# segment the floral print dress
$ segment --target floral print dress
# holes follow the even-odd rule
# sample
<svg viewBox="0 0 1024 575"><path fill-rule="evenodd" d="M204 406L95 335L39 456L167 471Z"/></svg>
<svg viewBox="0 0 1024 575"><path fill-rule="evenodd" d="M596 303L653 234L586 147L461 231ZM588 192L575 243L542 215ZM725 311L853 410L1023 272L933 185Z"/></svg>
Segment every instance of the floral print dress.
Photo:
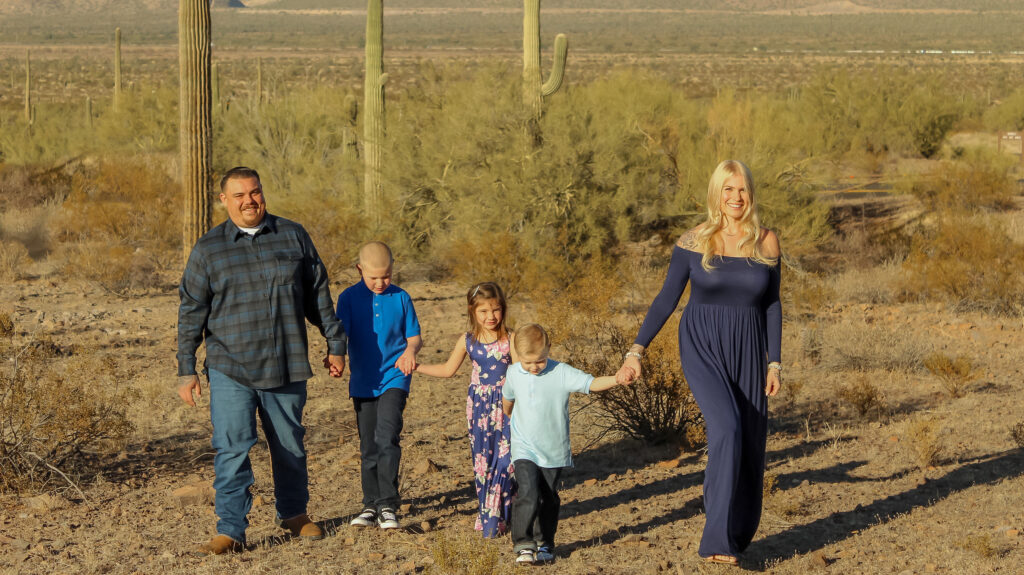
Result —
<svg viewBox="0 0 1024 575"><path fill-rule="evenodd" d="M502 411L502 390L507 370L511 362L509 338L486 344L479 343L467 332L465 339L467 352L472 361L472 371L467 400L466 409L476 488L480 509L475 528L488 538L502 535L507 528L511 507L511 498L515 490L510 449L510 429L509 420Z"/></svg>

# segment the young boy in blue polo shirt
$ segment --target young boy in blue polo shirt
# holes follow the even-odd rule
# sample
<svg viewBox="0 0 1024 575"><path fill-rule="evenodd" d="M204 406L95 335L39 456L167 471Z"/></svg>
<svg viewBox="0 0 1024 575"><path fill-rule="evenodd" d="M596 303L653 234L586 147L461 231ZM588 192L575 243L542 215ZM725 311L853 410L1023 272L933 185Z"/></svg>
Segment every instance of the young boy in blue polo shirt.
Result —
<svg viewBox="0 0 1024 575"><path fill-rule="evenodd" d="M571 393L588 393L607 390L617 385L615 376L594 377L566 364L549 359L549 339L542 326L530 324L516 330L515 344L520 361L509 368L503 388L503 411L511 420L511 452L518 489L517 497L512 504L511 532L517 564L545 563L553 561L554 537L557 529L560 501L557 490L559 478L564 468L572 467L570 440L568 401Z"/></svg>
<svg viewBox="0 0 1024 575"><path fill-rule="evenodd" d="M351 521L350 525L364 527L376 525L383 529L394 529L400 526L396 511L399 507L398 478L401 454L400 437L403 425L403 413L418 352L421 346L420 327L411 298L404 290L391 283L393 256L387 245L381 242L371 242L360 248L358 268L362 279L339 294L336 316L341 320L347 335L350 370L349 392L355 408L360 444L363 511Z"/></svg>

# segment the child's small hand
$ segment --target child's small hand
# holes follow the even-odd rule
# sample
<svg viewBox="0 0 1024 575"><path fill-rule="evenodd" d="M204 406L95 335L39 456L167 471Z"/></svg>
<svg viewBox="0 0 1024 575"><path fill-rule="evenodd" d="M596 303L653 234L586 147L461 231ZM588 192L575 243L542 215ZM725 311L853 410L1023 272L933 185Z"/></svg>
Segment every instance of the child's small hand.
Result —
<svg viewBox="0 0 1024 575"><path fill-rule="evenodd" d="M395 366L405 375L409 375L416 369L417 365L415 355L408 352L401 355L396 362Z"/></svg>
<svg viewBox="0 0 1024 575"><path fill-rule="evenodd" d="M628 366L622 366L616 375L616 383L619 385L630 385L636 378L636 373L634 369Z"/></svg>

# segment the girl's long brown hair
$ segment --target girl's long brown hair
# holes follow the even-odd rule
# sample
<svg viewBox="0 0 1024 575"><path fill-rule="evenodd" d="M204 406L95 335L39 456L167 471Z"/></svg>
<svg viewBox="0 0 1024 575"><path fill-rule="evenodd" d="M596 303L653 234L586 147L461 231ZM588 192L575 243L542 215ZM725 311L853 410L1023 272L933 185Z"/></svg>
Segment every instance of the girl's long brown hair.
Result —
<svg viewBox="0 0 1024 575"><path fill-rule="evenodd" d="M508 337L508 332L505 326L505 322L507 314L507 306L504 294L499 285L493 282L482 282L471 287L467 293L467 311L469 319L469 330L475 340L479 342L484 330L475 320L475 309L482 302L486 300L496 300L502 312L502 317L496 329L499 341Z"/></svg>

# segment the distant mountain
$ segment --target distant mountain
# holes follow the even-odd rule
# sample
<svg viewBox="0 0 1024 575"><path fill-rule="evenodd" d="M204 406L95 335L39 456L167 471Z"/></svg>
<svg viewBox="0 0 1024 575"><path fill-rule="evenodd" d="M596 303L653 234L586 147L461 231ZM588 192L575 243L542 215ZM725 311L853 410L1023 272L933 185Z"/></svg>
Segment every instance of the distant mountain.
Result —
<svg viewBox="0 0 1024 575"><path fill-rule="evenodd" d="M121 13L148 12L176 12L180 1L176 0L0 0L0 15L43 15L97 12L105 10L116 10ZM242 0L211 0L212 6L216 8L242 8L247 7Z"/></svg>

